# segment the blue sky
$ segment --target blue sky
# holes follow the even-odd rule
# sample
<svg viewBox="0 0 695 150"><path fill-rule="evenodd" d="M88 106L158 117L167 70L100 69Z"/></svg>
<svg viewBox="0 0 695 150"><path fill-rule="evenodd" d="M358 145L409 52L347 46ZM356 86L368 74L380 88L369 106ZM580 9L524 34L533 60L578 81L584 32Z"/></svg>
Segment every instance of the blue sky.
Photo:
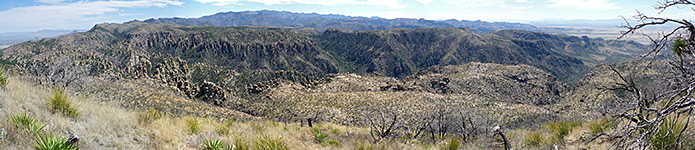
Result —
<svg viewBox="0 0 695 150"><path fill-rule="evenodd" d="M434 20L441 19L448 19L523 22L558 19L618 19L622 16L631 17L639 10L647 14L657 14L652 6L662 0L2 0L0 4L0 32L19 32L36 31L46 29L89 29L95 24L107 22L114 23L119 23L136 19L141 20L150 18L173 17L200 17L206 15L211 15L218 12L258 10L280 10L298 12L329 14L337 14L368 17L375 16L386 18L422 18ZM695 12L689 8L677 8L662 13L661 16L685 18L695 18Z"/></svg>

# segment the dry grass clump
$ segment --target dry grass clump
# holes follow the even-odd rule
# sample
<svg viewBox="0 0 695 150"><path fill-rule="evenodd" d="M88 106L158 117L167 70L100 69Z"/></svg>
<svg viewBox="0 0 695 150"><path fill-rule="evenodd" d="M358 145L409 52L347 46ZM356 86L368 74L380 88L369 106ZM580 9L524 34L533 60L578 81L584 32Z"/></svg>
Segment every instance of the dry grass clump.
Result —
<svg viewBox="0 0 695 150"><path fill-rule="evenodd" d="M138 123L143 124L149 124L156 120L160 119L165 115L158 109L152 108L148 110L143 112L138 113L138 118L137 116L138 122Z"/></svg>

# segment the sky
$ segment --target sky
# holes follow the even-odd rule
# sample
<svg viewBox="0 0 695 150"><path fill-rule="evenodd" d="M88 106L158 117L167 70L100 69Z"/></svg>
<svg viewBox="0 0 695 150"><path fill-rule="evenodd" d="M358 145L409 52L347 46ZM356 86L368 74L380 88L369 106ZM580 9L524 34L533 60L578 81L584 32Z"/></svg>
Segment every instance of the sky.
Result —
<svg viewBox="0 0 695 150"><path fill-rule="evenodd" d="M518 22L527 22L562 19L566 20L581 19L595 20L610 19L620 19L620 16L631 17L639 11L649 15L656 15L677 18L695 18L695 11L688 7L674 8L659 14L653 6L664 0L1 0L0 5L0 33L11 32L30 32L42 30L59 30L88 29L99 23L120 23L135 20L143 20L151 18L159 18L178 17L189 18L215 14L219 12L238 11L271 10L326 14L338 14L352 16L392 18L422 18L431 20L450 19Z"/></svg>

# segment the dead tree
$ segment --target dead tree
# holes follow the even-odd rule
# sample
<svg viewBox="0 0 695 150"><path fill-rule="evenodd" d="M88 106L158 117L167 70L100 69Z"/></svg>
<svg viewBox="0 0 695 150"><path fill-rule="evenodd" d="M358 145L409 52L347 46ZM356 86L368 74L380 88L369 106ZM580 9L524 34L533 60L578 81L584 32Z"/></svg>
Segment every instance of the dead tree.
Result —
<svg viewBox="0 0 695 150"><path fill-rule="evenodd" d="M695 87L695 68L693 64L693 54L695 43L695 26L689 21L685 19L675 19L664 17L653 17L639 12L633 17L640 22L633 26L629 22L623 27L627 29L619 38L623 38L636 33L646 35L655 47L636 61L648 61L651 66L657 55L665 49L671 48L678 58L670 60L671 69L667 68L660 68L673 71L662 72L661 77L665 91L648 96L651 91L639 86L630 75L625 75L614 68L610 68L617 75L616 88L629 92L630 96L622 98L632 103L631 107L613 116L618 119L616 123L618 126L608 139L613 139L612 148L617 149L643 149L654 148L658 146L650 142L659 135L677 137L666 146L661 148L676 149L680 148L692 140L693 133L686 131L691 130L689 125L695 103L693 91ZM695 3L690 0L664 0L654 7L661 12L672 7L688 7L695 12ZM650 35L640 32L644 27L665 24L677 24L678 26L668 32L663 32L656 35ZM668 121L673 119L685 121L684 128L675 130L674 126L680 121ZM685 64L684 61L691 61Z"/></svg>
<svg viewBox="0 0 695 150"><path fill-rule="evenodd" d="M370 112L368 112L362 116L369 125L370 130L370 134L374 141L378 142L392 135L397 128L399 128L398 121L398 115L396 111L383 109L374 109Z"/></svg>

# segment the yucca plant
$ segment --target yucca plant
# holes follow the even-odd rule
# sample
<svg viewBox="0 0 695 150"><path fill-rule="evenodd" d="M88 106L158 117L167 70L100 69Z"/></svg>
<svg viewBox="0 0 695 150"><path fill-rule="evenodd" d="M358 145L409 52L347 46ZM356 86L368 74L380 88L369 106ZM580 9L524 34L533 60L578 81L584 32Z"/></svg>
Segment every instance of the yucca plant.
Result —
<svg viewBox="0 0 695 150"><path fill-rule="evenodd" d="M221 141L222 140L216 139L212 140L206 139L204 142L204 149L209 150L220 150L224 147L221 146L223 145Z"/></svg>
<svg viewBox="0 0 695 150"><path fill-rule="evenodd" d="M38 133L43 130L43 129L46 125L41 123L37 120L30 116L25 113L21 115L15 115L11 117L12 122L16 125L15 126L23 128L33 133Z"/></svg>
<svg viewBox="0 0 695 150"><path fill-rule="evenodd" d="M41 150L76 150L77 148L76 146L72 144L68 144L67 141L68 139L63 137L57 136L56 135L43 133L36 136L35 137L35 144L33 145L36 149Z"/></svg>
<svg viewBox="0 0 695 150"><path fill-rule="evenodd" d="M69 98L65 93L64 90L58 89L54 89L52 94L49 98L47 103L49 105L53 112L57 112L69 117L75 117L79 116L79 113L77 109L72 103L72 102Z"/></svg>

